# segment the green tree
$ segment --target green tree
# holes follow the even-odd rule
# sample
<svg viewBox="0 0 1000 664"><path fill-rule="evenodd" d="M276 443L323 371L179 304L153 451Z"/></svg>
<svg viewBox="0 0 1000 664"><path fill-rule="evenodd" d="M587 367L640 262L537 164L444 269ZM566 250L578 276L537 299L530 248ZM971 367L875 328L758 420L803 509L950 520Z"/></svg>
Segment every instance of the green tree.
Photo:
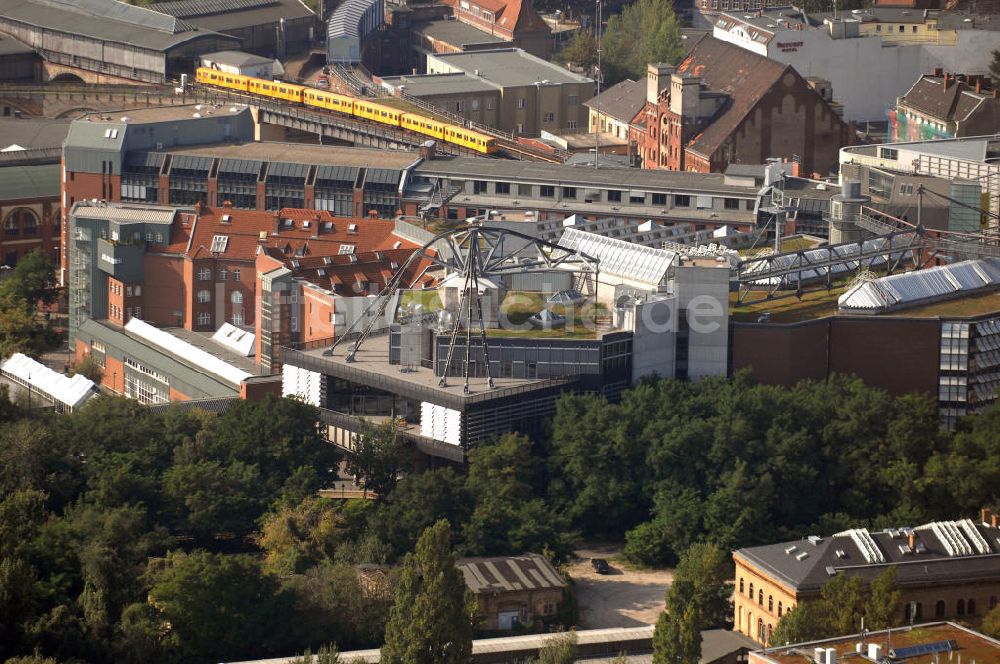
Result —
<svg viewBox="0 0 1000 664"><path fill-rule="evenodd" d="M613 16L608 20L602 43L604 76L605 84L611 85L625 78L640 80L645 79L648 63L663 63L676 64L683 54L683 41L681 37L680 25L670 0L639 0L634 3L625 5L620 14Z"/></svg>
<svg viewBox="0 0 1000 664"><path fill-rule="evenodd" d="M103 368L97 362L92 355L88 354L83 360L74 363L70 365L71 375L81 375L99 385L103 375Z"/></svg>
<svg viewBox="0 0 1000 664"><path fill-rule="evenodd" d="M392 601L392 577L387 575L385 586L377 589L374 582L362 588L358 568L342 563L324 563L285 579L284 587L295 594L295 608L294 631L297 643L321 644L332 639L344 648L371 647L382 640Z"/></svg>
<svg viewBox="0 0 1000 664"><path fill-rule="evenodd" d="M331 643L320 647L314 656L311 650L307 649L302 656L291 661L290 664L342 664L343 660L341 659L339 651L336 645Z"/></svg>
<svg viewBox="0 0 1000 664"><path fill-rule="evenodd" d="M407 443L400 433L398 424L394 419L377 425L367 424L356 440L355 447L346 464L347 472L358 478L362 483L366 492L370 490L381 498L389 495L397 483L400 475L407 467Z"/></svg>
<svg viewBox="0 0 1000 664"><path fill-rule="evenodd" d="M13 293L0 291L0 358L5 358L18 352L28 354L35 353L43 347L42 338L42 328L35 322L34 311L29 302Z"/></svg>
<svg viewBox="0 0 1000 664"><path fill-rule="evenodd" d="M426 530L417 543L415 553L406 554L398 588L385 633L385 644L382 649L381 661L386 664L466 664L471 654L475 607L466 597L467 593L463 578L455 565L456 560L451 547L451 530L447 521L441 520Z"/></svg>
<svg viewBox="0 0 1000 664"><path fill-rule="evenodd" d="M7 293L13 294L17 298L26 301L34 310L34 305L39 302L51 303L55 301L57 291L54 287L55 283L55 270L52 262L46 253L40 249L35 249L21 258L11 272L0 284L0 294Z"/></svg>
<svg viewBox="0 0 1000 664"><path fill-rule="evenodd" d="M562 62L579 67L589 72L596 64L597 58L597 47L596 40L590 31L579 30L566 44L564 48L558 53L558 59Z"/></svg>
<svg viewBox="0 0 1000 664"><path fill-rule="evenodd" d="M890 566L885 571L874 578L871 583L869 597L865 609L865 624L867 628L875 630L885 629L896 626L897 617L902 605L902 595L897 582L897 570L896 566Z"/></svg>
<svg viewBox="0 0 1000 664"><path fill-rule="evenodd" d="M546 505L542 499L533 497L540 492L542 460L533 454L531 440L520 434L508 434L491 444L482 445L470 451L466 489L475 502L475 507L462 531L463 541L461 552L470 555L500 555L519 554L529 551L551 550L560 558L570 551L564 534L569 527L564 518Z"/></svg>
<svg viewBox="0 0 1000 664"><path fill-rule="evenodd" d="M992 59L989 68L990 77L991 77L994 89L1000 89L1000 49L996 49L991 52Z"/></svg>
<svg viewBox="0 0 1000 664"><path fill-rule="evenodd" d="M539 651L539 655L537 659L537 664L574 664L577 660L577 636L575 631L571 631L553 636L547 639L544 646Z"/></svg>
<svg viewBox="0 0 1000 664"><path fill-rule="evenodd" d="M821 600L801 603L786 612L779 620L768 643L769 646L787 645L826 638L834 633L830 626L825 604Z"/></svg>
<svg viewBox="0 0 1000 664"><path fill-rule="evenodd" d="M979 629L985 634L993 638L1000 638L1000 605L989 610L985 615L982 623Z"/></svg>
<svg viewBox="0 0 1000 664"><path fill-rule="evenodd" d="M263 517L258 544L266 553L265 564L267 569L280 575L299 573L322 562L333 560L338 546L345 538L346 524L335 501L313 497L309 497L293 508L285 505Z"/></svg>
<svg viewBox="0 0 1000 664"><path fill-rule="evenodd" d="M115 661L125 664L144 664L150 662L162 662L171 660L163 642L164 627L163 618L155 608L146 602L138 602L125 607L117 624L114 640Z"/></svg>
<svg viewBox="0 0 1000 664"><path fill-rule="evenodd" d="M292 613L292 596L281 589L277 578L263 572L257 562L248 555L224 555L198 551L188 554L174 550L163 562L162 569L152 568L151 574L155 580L149 592L150 600L170 626L169 642L187 661L258 656L277 652L284 646L289 625L284 617Z"/></svg>
<svg viewBox="0 0 1000 664"><path fill-rule="evenodd" d="M703 542L693 544L681 557L674 574L672 589L676 586L676 592L682 594L675 599L694 605L698 617L700 621L699 630L723 627L728 617L732 615L731 605L733 568L730 558L722 548L712 544Z"/></svg>
<svg viewBox="0 0 1000 664"><path fill-rule="evenodd" d="M662 612L654 629L653 642L653 664L698 664L701 656L701 635L698 626L700 622L696 608L693 604L686 607L675 605ZM673 608L674 613L669 612Z"/></svg>

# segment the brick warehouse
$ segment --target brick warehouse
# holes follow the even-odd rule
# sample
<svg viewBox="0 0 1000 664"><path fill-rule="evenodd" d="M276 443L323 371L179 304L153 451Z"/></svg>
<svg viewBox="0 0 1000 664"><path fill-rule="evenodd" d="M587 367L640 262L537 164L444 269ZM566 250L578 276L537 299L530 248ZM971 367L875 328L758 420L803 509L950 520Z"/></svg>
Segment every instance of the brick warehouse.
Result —
<svg viewBox="0 0 1000 664"><path fill-rule="evenodd" d="M668 65L650 64L647 75L647 98L645 106L633 119L630 138L639 152L643 167L708 173L723 171L731 163L761 163L772 157L797 159L805 173L828 173L836 168L840 146L852 144L851 130L829 103L792 67L749 52L737 46L706 36L696 43L686 58L675 68Z"/></svg>

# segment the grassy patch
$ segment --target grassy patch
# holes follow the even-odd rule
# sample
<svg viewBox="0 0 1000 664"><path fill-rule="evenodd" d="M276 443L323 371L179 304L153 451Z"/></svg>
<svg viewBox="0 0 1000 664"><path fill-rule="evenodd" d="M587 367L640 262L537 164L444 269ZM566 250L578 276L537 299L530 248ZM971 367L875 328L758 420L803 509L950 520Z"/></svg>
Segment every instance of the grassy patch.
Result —
<svg viewBox="0 0 1000 664"><path fill-rule="evenodd" d="M804 293L801 299L789 292L780 292L769 300L759 300L766 294L762 292L751 292L746 295L747 303L739 304L737 293L730 293L730 314L733 320L739 322L756 322L759 316L766 312L770 313L770 323L792 323L837 313L837 299L846 290L846 286L838 286L829 291L824 289Z"/></svg>
<svg viewBox="0 0 1000 664"><path fill-rule="evenodd" d="M402 306L419 304L423 306L425 311L436 311L442 308L441 300L436 289L430 289L428 290L408 290L404 291L400 299L400 305Z"/></svg>

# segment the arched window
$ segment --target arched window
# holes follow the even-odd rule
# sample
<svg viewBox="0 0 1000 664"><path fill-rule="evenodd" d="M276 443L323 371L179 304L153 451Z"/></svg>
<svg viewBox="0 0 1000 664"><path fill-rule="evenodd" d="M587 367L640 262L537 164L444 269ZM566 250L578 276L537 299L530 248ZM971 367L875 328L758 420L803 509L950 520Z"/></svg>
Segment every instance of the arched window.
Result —
<svg viewBox="0 0 1000 664"><path fill-rule="evenodd" d="M210 302L211 295L209 290L199 290L197 294L197 301L200 303L206 303Z"/></svg>
<svg viewBox="0 0 1000 664"><path fill-rule="evenodd" d="M765 639L764 623L762 619L758 619L757 632L758 640L763 643Z"/></svg>
<svg viewBox="0 0 1000 664"><path fill-rule="evenodd" d="M765 605L764 604L764 594L762 589L759 589L758 594L758 604L761 606Z"/></svg>
<svg viewBox="0 0 1000 664"><path fill-rule="evenodd" d="M20 233L20 227L18 219L14 212L11 212L4 221L3 225L5 237L18 237Z"/></svg>
<svg viewBox="0 0 1000 664"><path fill-rule="evenodd" d="M778 603L778 609L777 614L779 618L781 618L783 613L783 608L782 603L780 600Z"/></svg>
<svg viewBox="0 0 1000 664"><path fill-rule="evenodd" d="M774 607L773 596L769 595L768 598L768 611L773 613Z"/></svg>
<svg viewBox="0 0 1000 664"><path fill-rule="evenodd" d="M938 600L935 605L935 617L938 618L944 617L946 609L945 600Z"/></svg>
<svg viewBox="0 0 1000 664"><path fill-rule="evenodd" d="M919 620L923 618L922 611L922 603L918 602L916 603L915 620Z"/></svg>
<svg viewBox="0 0 1000 664"><path fill-rule="evenodd" d="M967 602L967 614L970 616L974 616L976 613L976 604L974 599L969 599Z"/></svg>
<svg viewBox="0 0 1000 664"><path fill-rule="evenodd" d="M242 292L238 291L233 291L231 294L231 300L232 304L243 304L243 296Z"/></svg>
<svg viewBox="0 0 1000 664"><path fill-rule="evenodd" d="M956 614L959 616L965 616L965 602L963 599L959 599L957 603L956 610Z"/></svg>
<svg viewBox="0 0 1000 664"><path fill-rule="evenodd" d="M752 601L753 601L754 595L754 584L751 582L749 585L749 596L751 600Z"/></svg>
<svg viewBox="0 0 1000 664"><path fill-rule="evenodd" d="M17 208L11 214L18 214L20 218L21 228L21 234L26 237L35 236L38 232L39 223L38 218L34 212L26 208Z"/></svg>
<svg viewBox="0 0 1000 664"><path fill-rule="evenodd" d="M741 577L739 580L739 593L742 595L744 592L744 579Z"/></svg>
<svg viewBox="0 0 1000 664"><path fill-rule="evenodd" d="M773 624L769 623L767 627L767 639L766 643L769 644L771 643L773 632Z"/></svg>

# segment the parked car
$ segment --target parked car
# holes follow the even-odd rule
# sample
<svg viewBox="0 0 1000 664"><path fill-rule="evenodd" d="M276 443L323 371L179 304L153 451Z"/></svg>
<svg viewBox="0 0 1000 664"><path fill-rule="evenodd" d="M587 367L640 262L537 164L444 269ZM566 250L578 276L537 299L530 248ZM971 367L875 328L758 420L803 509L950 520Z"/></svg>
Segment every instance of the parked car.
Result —
<svg viewBox="0 0 1000 664"><path fill-rule="evenodd" d="M598 558L593 558L591 562L593 569L599 574L605 575L610 573L611 569L606 559Z"/></svg>

